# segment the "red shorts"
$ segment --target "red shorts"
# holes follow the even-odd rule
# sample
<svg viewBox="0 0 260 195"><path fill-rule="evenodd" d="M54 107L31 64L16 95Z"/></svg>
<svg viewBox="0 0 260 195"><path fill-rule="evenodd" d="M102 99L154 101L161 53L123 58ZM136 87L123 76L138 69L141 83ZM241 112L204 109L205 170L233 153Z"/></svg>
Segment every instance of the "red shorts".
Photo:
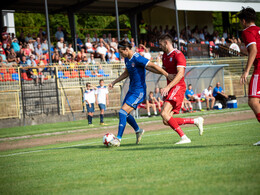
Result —
<svg viewBox="0 0 260 195"><path fill-rule="evenodd" d="M249 98L260 98L260 69L255 69L252 75L249 85L249 89L248 94Z"/></svg>
<svg viewBox="0 0 260 195"><path fill-rule="evenodd" d="M176 114L178 114L181 108L182 103L184 99L184 95L186 90L186 87L181 86L177 85L172 88L171 89L167 96L166 96L164 100L165 102L169 102L172 106L173 107L172 111Z"/></svg>

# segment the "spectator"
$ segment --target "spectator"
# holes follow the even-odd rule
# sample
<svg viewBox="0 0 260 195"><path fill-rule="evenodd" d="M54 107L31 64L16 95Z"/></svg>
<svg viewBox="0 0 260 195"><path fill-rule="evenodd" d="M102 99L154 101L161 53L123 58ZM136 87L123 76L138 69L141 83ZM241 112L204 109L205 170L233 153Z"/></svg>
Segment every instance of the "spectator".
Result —
<svg viewBox="0 0 260 195"><path fill-rule="evenodd" d="M6 67L6 63L3 62L2 56L0 56L0 67L3 68L1 67ZM0 73L0 78L2 76Z"/></svg>
<svg viewBox="0 0 260 195"><path fill-rule="evenodd" d="M81 51L78 52L77 57L77 61L79 62L83 60L86 55L85 50L84 48L81 48Z"/></svg>
<svg viewBox="0 0 260 195"><path fill-rule="evenodd" d="M11 50L11 45L8 43L5 49L5 54L7 58L9 54L10 54Z"/></svg>
<svg viewBox="0 0 260 195"><path fill-rule="evenodd" d="M128 42L130 42L130 41L127 34L124 34L123 40L124 40Z"/></svg>
<svg viewBox="0 0 260 195"><path fill-rule="evenodd" d="M106 33L105 35L104 33L102 37L104 41L108 44L109 43L107 37Z"/></svg>
<svg viewBox="0 0 260 195"><path fill-rule="evenodd" d="M193 88L192 90L192 85L190 84L189 83L188 88L185 93L185 95L186 99L190 101L194 101L196 102L198 106L200 111L202 111L202 107L201 105L200 98L195 94L194 93Z"/></svg>
<svg viewBox="0 0 260 195"><path fill-rule="evenodd" d="M144 57L149 60L151 60L151 55L148 48L143 45L144 50L143 54L143 58Z"/></svg>
<svg viewBox="0 0 260 195"><path fill-rule="evenodd" d="M100 125L107 125L104 122L104 111L106 110L106 106L108 106L109 105L108 90L106 86L104 86L104 81L102 78L99 82L100 85L97 88L95 92L96 102L96 103L99 107L100 111Z"/></svg>
<svg viewBox="0 0 260 195"><path fill-rule="evenodd" d="M112 37L111 33L108 33L107 42L109 45L112 41Z"/></svg>
<svg viewBox="0 0 260 195"><path fill-rule="evenodd" d="M22 45L25 43L25 39L24 34L25 33L21 32L19 38L18 36L19 44L23 44Z"/></svg>
<svg viewBox="0 0 260 195"><path fill-rule="evenodd" d="M91 37L90 38L90 34L86 34L85 41L86 44L88 42L88 38L91 44L93 41Z"/></svg>
<svg viewBox="0 0 260 195"><path fill-rule="evenodd" d="M46 57L43 55L42 47L41 49L41 44L38 44L36 50L35 48L36 59L41 59Z"/></svg>
<svg viewBox="0 0 260 195"><path fill-rule="evenodd" d="M204 98L206 101L207 110L210 110L209 103L211 100L211 109L213 109L215 103L215 99L212 94L212 87L210 84L209 87L203 90L202 95L201 93L201 98Z"/></svg>
<svg viewBox="0 0 260 195"><path fill-rule="evenodd" d="M67 43L64 43L62 48L61 49L61 56L63 56L66 52L68 48L66 44Z"/></svg>
<svg viewBox="0 0 260 195"><path fill-rule="evenodd" d="M115 38L112 38L112 41L110 43L110 47L114 49L116 53L117 51L118 53L118 48L117 50L118 46L118 45Z"/></svg>
<svg viewBox="0 0 260 195"><path fill-rule="evenodd" d="M205 36L203 32L203 30L201 30L199 35L200 41L205 41Z"/></svg>
<svg viewBox="0 0 260 195"><path fill-rule="evenodd" d="M148 117L152 117L151 116L150 108L152 107L154 111L155 114L156 109L156 105L155 104L151 104L148 99L148 97L146 97L142 103L144 104L145 108L147 111Z"/></svg>
<svg viewBox="0 0 260 195"><path fill-rule="evenodd" d="M213 95L215 98L215 100L219 100L219 101L222 105L223 108L226 108L227 106L228 95L225 94L221 86L220 87L220 82L217 82L216 86L213 91Z"/></svg>
<svg viewBox="0 0 260 195"><path fill-rule="evenodd" d="M59 51L60 52L63 47L64 43L64 39L62 36L59 41L57 43L57 47Z"/></svg>
<svg viewBox="0 0 260 195"><path fill-rule="evenodd" d="M41 46L42 46L43 55L44 54L48 53L48 44L46 39L43 39L43 42Z"/></svg>
<svg viewBox="0 0 260 195"><path fill-rule="evenodd" d="M8 54L7 60L8 62L13 64L13 65L17 63L18 63L17 58L16 59L17 54L15 53L13 48L12 48L9 55Z"/></svg>
<svg viewBox="0 0 260 195"><path fill-rule="evenodd" d="M158 102L158 108L160 113L161 111L161 106L162 106L164 101L163 100L163 96L162 98L161 92L162 88L155 87L157 88L155 88L155 92L154 96Z"/></svg>
<svg viewBox="0 0 260 195"><path fill-rule="evenodd" d="M99 42L99 38L98 38L96 33L95 32L93 39L92 37L92 41L96 44Z"/></svg>
<svg viewBox="0 0 260 195"><path fill-rule="evenodd" d="M71 53L69 48L68 48L65 54L64 55L64 56L66 60L66 62L74 61L73 60L73 55Z"/></svg>
<svg viewBox="0 0 260 195"><path fill-rule="evenodd" d="M10 35L11 34L7 33L7 26L4 26L3 29L3 31L1 35L2 38L3 48L6 48L7 44L8 42L9 44L10 39L9 41ZM8 37L9 35L9 39Z"/></svg>
<svg viewBox="0 0 260 195"><path fill-rule="evenodd" d="M38 37L37 37L35 42L33 44L34 48L37 48L37 45L40 44L41 44L41 39Z"/></svg>
<svg viewBox="0 0 260 195"><path fill-rule="evenodd" d="M101 61L106 62L106 58L105 60L106 54L108 50L104 45L104 42L102 42L101 41L100 46L98 46L96 51L99 56L100 56L101 60Z"/></svg>
<svg viewBox="0 0 260 195"><path fill-rule="evenodd" d="M147 41L147 25L144 21L143 19L142 19L139 26L140 36L140 43L145 43L143 42Z"/></svg>
<svg viewBox="0 0 260 195"><path fill-rule="evenodd" d="M59 41L62 37L64 40L64 34L61 29L61 27L58 27L56 32L55 35L56 40Z"/></svg>
<svg viewBox="0 0 260 195"><path fill-rule="evenodd" d="M26 56L22 56L22 59L19 63L19 64L21 68L21 73L28 73L26 74L30 73L27 71L29 70L24 68L28 67L27 61L26 60Z"/></svg>
<svg viewBox="0 0 260 195"><path fill-rule="evenodd" d="M68 48L71 54L75 53L74 52L74 50L71 43L69 43Z"/></svg>
<svg viewBox="0 0 260 195"><path fill-rule="evenodd" d="M159 103L155 97L154 96L154 92L150 91L149 96L149 103L152 104L152 108L155 104L154 115L157 116L157 113L156 104L159 108L159 112L161 109L161 107L159 107Z"/></svg>
<svg viewBox="0 0 260 195"><path fill-rule="evenodd" d="M45 33L41 27L39 30L39 31L38 35L36 36L40 38L40 42L43 42L44 38L45 34L46 36L46 31Z"/></svg>
<svg viewBox="0 0 260 195"><path fill-rule="evenodd" d="M57 55L59 59L60 55L58 49L55 48L54 52L52 56L52 60L56 59L56 57Z"/></svg>
<svg viewBox="0 0 260 195"><path fill-rule="evenodd" d="M190 113L195 112L197 111L193 111L193 108L191 102L185 98L184 99L182 103L181 110L184 112L189 112Z"/></svg>
<svg viewBox="0 0 260 195"><path fill-rule="evenodd" d="M3 51L4 51L1 47L0 49L0 56L2 57L2 61L3 63L7 63L6 56Z"/></svg>
<svg viewBox="0 0 260 195"><path fill-rule="evenodd" d="M85 44L86 50L88 53L93 53L94 52L92 43L91 42L90 38L88 38Z"/></svg>
<svg viewBox="0 0 260 195"><path fill-rule="evenodd" d="M110 63L117 62L119 61L116 55L115 54L114 50L115 49L111 48L107 55L108 56L108 60Z"/></svg>
<svg viewBox="0 0 260 195"><path fill-rule="evenodd" d="M33 40L29 40L28 44L26 45L29 45L29 49L31 49L31 52L35 52L33 51L35 50L33 44Z"/></svg>
<svg viewBox="0 0 260 195"><path fill-rule="evenodd" d="M80 51L83 46L84 48L84 46L81 40L78 36L76 33L76 35L77 47L79 51Z"/></svg>
<svg viewBox="0 0 260 195"><path fill-rule="evenodd" d="M14 52L19 52L20 50L20 46L19 46L17 38L14 38L11 45L14 50Z"/></svg>
<svg viewBox="0 0 260 195"><path fill-rule="evenodd" d="M95 95L95 90L92 85L88 82L87 84L86 82L86 89L84 93L84 101L86 104L88 115L88 124L91 125L92 125L92 122L93 114L95 110L94 111Z"/></svg>
<svg viewBox="0 0 260 195"><path fill-rule="evenodd" d="M34 41L33 40L33 39L30 33L29 32L25 38L25 42L28 43L29 43L30 40Z"/></svg>

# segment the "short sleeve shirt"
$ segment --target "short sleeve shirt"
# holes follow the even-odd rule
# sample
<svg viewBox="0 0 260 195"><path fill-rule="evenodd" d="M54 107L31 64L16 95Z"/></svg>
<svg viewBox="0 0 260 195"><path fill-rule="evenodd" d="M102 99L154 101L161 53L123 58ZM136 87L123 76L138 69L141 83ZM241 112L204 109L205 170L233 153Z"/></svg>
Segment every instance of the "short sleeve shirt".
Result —
<svg viewBox="0 0 260 195"><path fill-rule="evenodd" d="M213 96L215 97L218 93L219 91L221 93L223 91L222 87L217 88L216 86L213 91Z"/></svg>
<svg viewBox="0 0 260 195"><path fill-rule="evenodd" d="M106 104L106 95L109 93L107 87L105 86L98 86L96 91L95 92L96 96L97 94L97 98L98 104Z"/></svg>
<svg viewBox="0 0 260 195"><path fill-rule="evenodd" d="M185 93L185 96L188 100L189 98L188 94L189 95L192 95L190 96L194 95L194 91L192 89L190 90L187 89Z"/></svg>
<svg viewBox="0 0 260 195"><path fill-rule="evenodd" d="M91 103L95 103L95 90L93 89L89 89L91 90L85 90L84 95L84 101L86 101L87 100L91 105Z"/></svg>

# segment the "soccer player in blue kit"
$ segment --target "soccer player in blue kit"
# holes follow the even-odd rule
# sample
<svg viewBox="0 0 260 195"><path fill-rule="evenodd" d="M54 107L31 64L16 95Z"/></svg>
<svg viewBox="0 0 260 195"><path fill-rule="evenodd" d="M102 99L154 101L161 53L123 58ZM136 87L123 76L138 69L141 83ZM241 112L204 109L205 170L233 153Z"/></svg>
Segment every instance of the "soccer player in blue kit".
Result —
<svg viewBox="0 0 260 195"><path fill-rule="evenodd" d="M117 83L129 77L130 81L129 90L126 95L121 108L119 112L119 122L118 133L117 138L113 140L112 145L116 146L120 146L121 139L127 122L132 126L136 133L136 144L139 143L144 132L144 130L139 128L133 116L129 114L134 109L136 109L139 104L145 99L146 95L146 83L145 81L146 69L150 71L158 74L162 74L170 80L173 80L173 75L168 75L168 73L164 70L155 64L151 62L147 59L143 57L138 53L134 53L131 49L131 44L124 40L119 42L118 47L119 53L120 51L121 56L125 58L125 62L126 68L124 72L108 86L111 88Z"/></svg>

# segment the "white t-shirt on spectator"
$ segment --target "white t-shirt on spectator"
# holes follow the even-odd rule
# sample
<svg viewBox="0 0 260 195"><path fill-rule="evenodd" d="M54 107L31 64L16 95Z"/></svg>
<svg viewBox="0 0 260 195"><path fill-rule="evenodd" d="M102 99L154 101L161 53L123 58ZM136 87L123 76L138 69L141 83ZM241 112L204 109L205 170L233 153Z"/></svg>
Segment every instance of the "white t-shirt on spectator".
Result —
<svg viewBox="0 0 260 195"><path fill-rule="evenodd" d="M95 90L93 89L89 89L91 90L85 90L84 95L84 101L86 101L87 100L90 104L95 103Z"/></svg>
<svg viewBox="0 0 260 195"><path fill-rule="evenodd" d="M202 98L205 98L207 96L212 95L212 90L208 90L207 88L205 89L204 89L201 95Z"/></svg>
<svg viewBox="0 0 260 195"><path fill-rule="evenodd" d="M68 47L63 48L65 47L61 48L61 53L64 54L66 53Z"/></svg>
<svg viewBox="0 0 260 195"><path fill-rule="evenodd" d="M67 48L71 50L70 51L71 55L74 51L75 50L71 47L72 48Z"/></svg>
<svg viewBox="0 0 260 195"><path fill-rule="evenodd" d="M65 43L57 42L57 47L59 48L63 48L63 44Z"/></svg>
<svg viewBox="0 0 260 195"><path fill-rule="evenodd" d="M97 47L97 53L99 53L105 55L106 55L107 49L107 48L103 46L102 47L98 46L100 47Z"/></svg>
<svg viewBox="0 0 260 195"><path fill-rule="evenodd" d="M87 49L92 49L93 46L92 43L88 42L86 42L85 45Z"/></svg>
<svg viewBox="0 0 260 195"><path fill-rule="evenodd" d="M95 94L97 94L97 98L98 104L106 104L106 95L109 93L107 87L105 86L98 86L96 92L95 90Z"/></svg>

